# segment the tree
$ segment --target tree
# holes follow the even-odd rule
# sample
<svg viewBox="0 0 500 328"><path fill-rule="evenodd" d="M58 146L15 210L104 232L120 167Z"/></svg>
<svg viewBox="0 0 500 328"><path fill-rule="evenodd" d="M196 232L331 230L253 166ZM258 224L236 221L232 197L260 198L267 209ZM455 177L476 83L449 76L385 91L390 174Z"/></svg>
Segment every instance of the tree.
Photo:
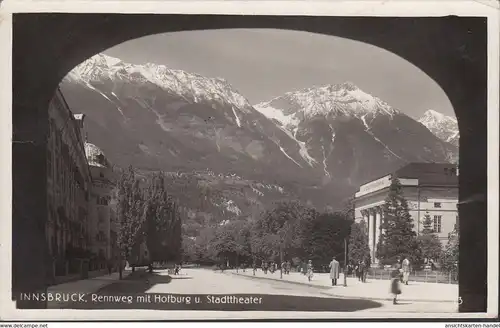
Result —
<svg viewBox="0 0 500 328"><path fill-rule="evenodd" d="M459 248L459 225L457 220L457 224L454 230L450 233L448 237L448 241L442 253L441 262L442 268L445 272L449 272L457 274L458 272Z"/></svg>
<svg viewBox="0 0 500 328"><path fill-rule="evenodd" d="M143 198L138 179L133 168L129 167L126 171L122 173L118 182L115 192L115 200L114 202L118 228L117 235L117 241L121 256L128 258L133 247L142 242L144 234L143 205ZM122 275L122 265L120 262L120 279Z"/></svg>
<svg viewBox="0 0 500 328"><path fill-rule="evenodd" d="M370 251L368 243L368 237L365 230L364 226L364 222L354 222L352 225L348 245L348 258L350 262L357 263L369 259L370 255Z"/></svg>
<svg viewBox="0 0 500 328"><path fill-rule="evenodd" d="M418 240L421 251L422 257L427 259L436 261L441 258L442 249L442 245L439 239L434 232L432 225L432 219L427 211L423 219L423 229L418 237Z"/></svg>
<svg viewBox="0 0 500 328"><path fill-rule="evenodd" d="M305 222L303 234L303 247L308 260L312 260L315 266L320 266L327 267L334 255L342 264L344 262L345 248L345 239L349 237L352 220L346 219L346 213L342 212L335 212L333 213L318 213Z"/></svg>
<svg viewBox="0 0 500 328"><path fill-rule="evenodd" d="M243 261L250 259L250 227L247 221L236 219L218 227L214 237L211 241L211 246L217 259L226 261L238 265Z"/></svg>
<svg viewBox="0 0 500 328"><path fill-rule="evenodd" d="M166 190L165 183L164 174L161 172L152 176L149 181L149 185L146 193L144 207L144 221L147 226L147 245L153 261L158 261L162 262L171 261L177 261L181 259L182 239L181 231L182 223L180 214L177 204L168 194Z"/></svg>
<svg viewBox="0 0 500 328"><path fill-rule="evenodd" d="M421 253L414 229L413 219L409 213L408 203L403 194L402 187L398 178L393 176L388 195L383 206L383 220L382 225L383 233L381 233L377 247L376 255L382 264L393 264L399 259L406 257L413 263L421 263Z"/></svg>
<svg viewBox="0 0 500 328"><path fill-rule="evenodd" d="M303 237L301 226L301 222L307 221L317 213L314 210L297 202L293 201L291 202L280 202L271 210L266 211L255 222L252 228L252 232L251 241L253 254L262 260L287 258L290 259L295 256L299 256L303 251L302 243Z"/></svg>

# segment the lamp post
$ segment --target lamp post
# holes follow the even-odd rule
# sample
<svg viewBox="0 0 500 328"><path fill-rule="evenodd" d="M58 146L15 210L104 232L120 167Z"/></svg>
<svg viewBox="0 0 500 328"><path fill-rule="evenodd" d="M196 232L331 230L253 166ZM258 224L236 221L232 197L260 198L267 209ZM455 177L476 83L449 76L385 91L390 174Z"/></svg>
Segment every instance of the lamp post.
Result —
<svg viewBox="0 0 500 328"><path fill-rule="evenodd" d="M280 279L284 278L283 277L283 264L282 266L283 260L283 255L282 246L280 246L280 265L279 263L280 267Z"/></svg>
<svg viewBox="0 0 500 328"><path fill-rule="evenodd" d="M344 238L344 249L345 247L344 256L344 287L347 287L347 238Z"/></svg>

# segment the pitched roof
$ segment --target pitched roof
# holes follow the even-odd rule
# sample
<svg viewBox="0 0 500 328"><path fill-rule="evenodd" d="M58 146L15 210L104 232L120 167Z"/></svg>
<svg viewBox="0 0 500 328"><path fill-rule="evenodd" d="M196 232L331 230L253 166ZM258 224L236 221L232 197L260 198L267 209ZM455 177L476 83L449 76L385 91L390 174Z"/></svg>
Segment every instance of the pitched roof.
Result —
<svg viewBox="0 0 500 328"><path fill-rule="evenodd" d="M451 186L458 186L458 177L455 172L457 168L455 164L443 163L411 163L395 171L393 174L399 178L410 178L419 180L419 185L428 185Z"/></svg>

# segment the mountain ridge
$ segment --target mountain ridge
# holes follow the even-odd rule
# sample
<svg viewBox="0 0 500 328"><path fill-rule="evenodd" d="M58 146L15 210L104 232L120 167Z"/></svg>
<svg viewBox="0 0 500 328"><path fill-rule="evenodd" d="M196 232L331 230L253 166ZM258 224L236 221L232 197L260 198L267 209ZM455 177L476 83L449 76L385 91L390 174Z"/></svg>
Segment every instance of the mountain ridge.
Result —
<svg viewBox="0 0 500 328"><path fill-rule="evenodd" d="M305 202L317 203L319 207L333 205L353 193L362 182L413 161L445 162L450 154L456 152L456 147L440 140L424 126L383 101L361 90L351 82L309 88L285 94L254 106L224 78L210 78L153 64L135 65L104 55L97 55L78 66L64 79L61 86L68 102L74 110L87 114L87 126L90 139L101 147L113 162L121 166L132 165L150 170L176 171L211 170L218 174L235 174L249 181L280 186ZM266 104L272 105L273 110L263 110Z"/></svg>

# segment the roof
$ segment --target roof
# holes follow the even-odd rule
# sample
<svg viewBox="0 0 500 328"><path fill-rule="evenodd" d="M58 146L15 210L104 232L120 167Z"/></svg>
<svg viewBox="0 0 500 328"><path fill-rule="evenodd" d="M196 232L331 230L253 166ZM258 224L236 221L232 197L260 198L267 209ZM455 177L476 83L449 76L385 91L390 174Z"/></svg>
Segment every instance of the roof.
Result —
<svg viewBox="0 0 500 328"><path fill-rule="evenodd" d="M419 181L419 185L428 185L451 186L458 186L458 177L456 174L457 167L455 164L445 163L411 163L395 171L393 174L399 178L418 179Z"/></svg>
<svg viewBox="0 0 500 328"><path fill-rule="evenodd" d="M443 186L458 187L457 167L455 164L443 163L413 162L393 171L389 171L383 175L374 178L364 182L365 183L360 184L360 187L383 178L389 175L394 175L401 179L401 178L412 179L419 179L419 185L424 185Z"/></svg>
<svg viewBox="0 0 500 328"><path fill-rule="evenodd" d="M103 151L99 148L93 144L86 142L85 145L85 152L88 162L90 166L105 167L111 167L111 164L106 157Z"/></svg>

